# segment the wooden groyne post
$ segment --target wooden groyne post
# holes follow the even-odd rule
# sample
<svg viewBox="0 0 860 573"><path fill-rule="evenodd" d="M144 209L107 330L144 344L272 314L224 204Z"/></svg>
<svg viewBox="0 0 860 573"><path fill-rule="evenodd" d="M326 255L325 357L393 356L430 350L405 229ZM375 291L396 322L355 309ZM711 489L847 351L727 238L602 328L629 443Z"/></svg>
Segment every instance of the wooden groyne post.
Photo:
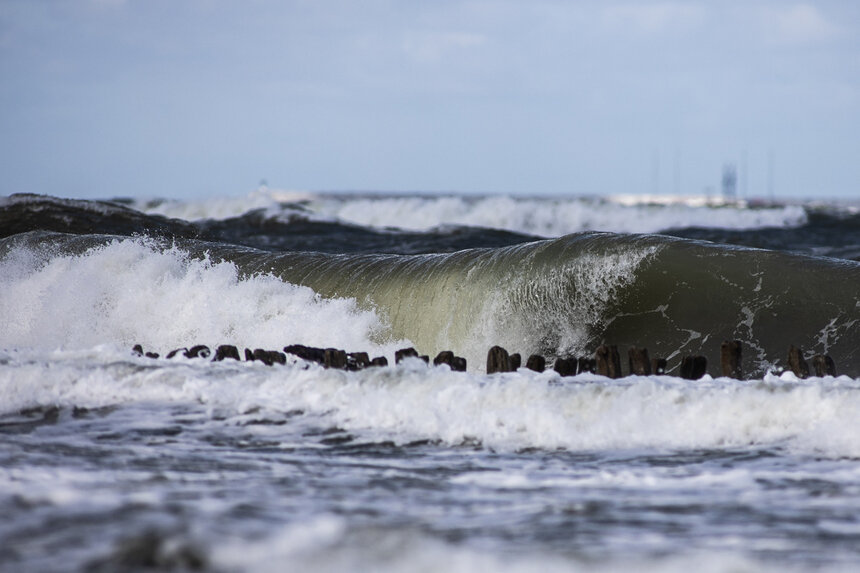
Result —
<svg viewBox="0 0 860 573"><path fill-rule="evenodd" d="M836 370L834 360L828 355L817 354L813 358L813 367L817 377L829 376L836 376Z"/></svg>
<svg viewBox="0 0 860 573"><path fill-rule="evenodd" d="M502 372L510 372L515 371L514 364L507 350L500 346L497 345L490 348L488 352L487 359L486 370L487 374ZM519 356L517 353L517 361L519 361Z"/></svg>
<svg viewBox="0 0 860 573"><path fill-rule="evenodd" d="M454 371L466 371L466 358L456 356L453 351L441 351L433 361L434 367L442 364L446 364Z"/></svg>
<svg viewBox="0 0 860 573"><path fill-rule="evenodd" d="M595 353L597 374L605 376L614 379L622 377L620 356L616 345L602 345L597 348Z"/></svg>
<svg viewBox="0 0 860 573"><path fill-rule="evenodd" d="M531 354L526 363L526 368L538 372L543 372L546 368L546 359L542 355L536 354Z"/></svg>
<svg viewBox="0 0 860 573"><path fill-rule="evenodd" d="M809 368L807 363L803 357L801 349L791 344L788 354L788 365L790 370L799 378L803 379L809 377Z"/></svg>
<svg viewBox="0 0 860 573"><path fill-rule="evenodd" d="M679 374L681 378L689 380L697 380L703 377L707 372L707 360L704 356L696 355L688 355L683 358L681 364Z"/></svg>
<svg viewBox="0 0 860 573"><path fill-rule="evenodd" d="M722 376L729 377L739 380L742 380L742 343L737 339L732 341L724 341L721 345L721 368Z"/></svg>
<svg viewBox="0 0 860 573"><path fill-rule="evenodd" d="M630 375L650 376L652 372L651 363L647 348L632 347L628 349L628 364Z"/></svg>

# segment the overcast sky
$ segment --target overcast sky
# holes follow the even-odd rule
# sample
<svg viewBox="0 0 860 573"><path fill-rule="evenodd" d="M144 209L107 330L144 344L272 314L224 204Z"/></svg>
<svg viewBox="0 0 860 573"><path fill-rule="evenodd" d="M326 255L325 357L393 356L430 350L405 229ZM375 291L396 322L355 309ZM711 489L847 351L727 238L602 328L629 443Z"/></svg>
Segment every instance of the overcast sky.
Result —
<svg viewBox="0 0 860 573"><path fill-rule="evenodd" d="M33 192L73 197L150 196L183 197L242 195L266 180L271 188L312 190L451 191L539 194L700 193L719 190L722 165L735 162L740 172L740 188L750 196L860 197L860 3L854 0L809 2L774 0L722 1L459 1L91 0L69 1L0 0L0 193Z"/></svg>

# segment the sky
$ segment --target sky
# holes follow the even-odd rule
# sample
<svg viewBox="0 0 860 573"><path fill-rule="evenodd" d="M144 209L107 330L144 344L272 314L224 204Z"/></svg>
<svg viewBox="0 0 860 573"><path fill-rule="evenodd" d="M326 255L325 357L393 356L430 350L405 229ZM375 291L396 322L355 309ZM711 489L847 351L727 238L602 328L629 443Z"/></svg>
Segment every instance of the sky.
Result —
<svg viewBox="0 0 860 573"><path fill-rule="evenodd" d="M344 191L398 191L600 195L719 193L723 166L736 165L741 195L751 197L856 198L860 196L860 6L855 0L585 1L535 0L342 1L316 0L0 0L0 195L29 192L79 198L138 197L198 198L243 195L264 183L275 189Z"/></svg>

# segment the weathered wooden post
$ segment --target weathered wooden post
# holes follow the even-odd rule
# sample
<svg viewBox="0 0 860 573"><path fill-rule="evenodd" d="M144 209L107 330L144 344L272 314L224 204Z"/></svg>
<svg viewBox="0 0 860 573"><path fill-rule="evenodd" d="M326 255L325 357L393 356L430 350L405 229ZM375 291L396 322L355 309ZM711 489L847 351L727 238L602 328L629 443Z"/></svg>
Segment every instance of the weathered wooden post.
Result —
<svg viewBox="0 0 860 573"><path fill-rule="evenodd" d="M378 357L374 357L371 361L371 366L379 367L383 367L388 366L388 361L386 357L382 356Z"/></svg>
<svg viewBox="0 0 860 573"><path fill-rule="evenodd" d="M554 366L554 370L562 376L573 376L577 374L577 360L574 358L562 358L560 357L555 360Z"/></svg>
<svg viewBox="0 0 860 573"><path fill-rule="evenodd" d="M452 364L455 354L451 351L441 351L436 356L433 361L433 365L436 366L443 364L446 364L450 367Z"/></svg>
<svg viewBox="0 0 860 573"><path fill-rule="evenodd" d="M836 376L836 372L835 363L829 355L818 354L813 357L813 367L818 377L829 376Z"/></svg>
<svg viewBox="0 0 860 573"><path fill-rule="evenodd" d="M509 371L515 372L517 370L521 367L522 361L521 355L518 353L514 353L509 356Z"/></svg>
<svg viewBox="0 0 860 573"><path fill-rule="evenodd" d="M809 368L807 363L803 357L801 349L792 345L789 347L788 360L789 369L799 378L807 378L809 375Z"/></svg>
<svg viewBox="0 0 860 573"><path fill-rule="evenodd" d="M531 354L526 363L526 368L538 372L543 372L546 368L546 359L541 355L535 354Z"/></svg>
<svg viewBox="0 0 860 573"><path fill-rule="evenodd" d="M197 357L208 358L211 354L209 347L205 345L195 345L190 348L184 355L188 358L193 358Z"/></svg>
<svg viewBox="0 0 860 573"><path fill-rule="evenodd" d="M270 360L275 363L282 365L286 365L286 355L278 350L269 350L268 353Z"/></svg>
<svg viewBox="0 0 860 573"><path fill-rule="evenodd" d="M302 345L290 345L284 347L283 350L286 353L292 354L304 360L316 362L322 365L325 361L325 353L324 349L314 347L310 347Z"/></svg>
<svg viewBox="0 0 860 573"><path fill-rule="evenodd" d="M683 358L680 367L680 377L689 380L697 380L703 377L707 372L707 359L703 356L698 356L688 355Z"/></svg>
<svg viewBox="0 0 860 573"><path fill-rule="evenodd" d="M160 355L157 353L149 351L144 353L144 350L141 344L135 344L132 349L133 353L138 356L144 356L150 358L157 359Z"/></svg>
<svg viewBox="0 0 860 573"><path fill-rule="evenodd" d="M620 358L618 351L617 346L613 345L601 345L596 349L595 356L596 360L597 374L609 377L614 379L622 377L621 369Z"/></svg>
<svg viewBox="0 0 860 573"><path fill-rule="evenodd" d="M240 360L240 356L237 347L232 345L219 345L216 349L215 355L212 361L222 361L228 358L235 360Z"/></svg>
<svg viewBox="0 0 860 573"><path fill-rule="evenodd" d="M629 371L631 375L647 376L651 375L651 362L646 348L631 347L628 351L628 361Z"/></svg>
<svg viewBox="0 0 860 573"><path fill-rule="evenodd" d="M401 362L406 358L411 357L419 357L418 353L416 349L412 347L400 349L395 352L395 364L399 364Z"/></svg>
<svg viewBox="0 0 860 573"><path fill-rule="evenodd" d="M651 359L651 367L653 375L661 375L665 374L667 367L667 360L664 358L658 358L656 357Z"/></svg>
<svg viewBox="0 0 860 573"><path fill-rule="evenodd" d="M595 373L597 370L596 362L595 358L589 357L579 357L577 360L577 374L586 373Z"/></svg>
<svg viewBox="0 0 860 573"><path fill-rule="evenodd" d="M347 354L347 369L351 371L356 371L364 369L370 365L370 359L368 353L364 352L352 352Z"/></svg>
<svg viewBox="0 0 860 573"><path fill-rule="evenodd" d="M271 363L266 359L265 350L260 348L258 348L251 351L250 356L250 361L260 361L267 365L271 366ZM246 360L248 356L248 349L246 349Z"/></svg>
<svg viewBox="0 0 860 573"><path fill-rule="evenodd" d="M489 374L500 372L510 372L510 357L507 351L500 346L496 345L489 349L487 357L487 365L486 370L488 375Z"/></svg>
<svg viewBox="0 0 860 573"><path fill-rule="evenodd" d="M742 343L738 340L732 341L723 341L721 345L721 368L722 376L729 377L739 380L743 378L742 371Z"/></svg>
<svg viewBox="0 0 860 573"><path fill-rule="evenodd" d="M271 351L259 348L254 350L253 355L253 359L262 362L268 366L271 366L276 363L281 364L286 364L286 356L282 353L278 351Z"/></svg>
<svg viewBox="0 0 860 573"><path fill-rule="evenodd" d="M347 353L343 350L332 348L325 348L324 365L327 368L345 369L347 366Z"/></svg>

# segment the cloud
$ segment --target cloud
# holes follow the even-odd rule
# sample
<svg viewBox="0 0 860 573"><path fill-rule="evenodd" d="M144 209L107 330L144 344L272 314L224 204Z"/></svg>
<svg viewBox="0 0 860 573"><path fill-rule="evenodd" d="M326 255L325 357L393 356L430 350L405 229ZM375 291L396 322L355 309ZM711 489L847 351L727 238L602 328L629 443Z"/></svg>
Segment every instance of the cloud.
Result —
<svg viewBox="0 0 860 573"><path fill-rule="evenodd" d="M408 35L403 42L403 48L407 55L417 61L428 63L437 62L463 51L481 46L486 43L486 37L480 34L461 32L434 32L432 33L416 33Z"/></svg>
<svg viewBox="0 0 860 573"><path fill-rule="evenodd" d="M810 44L830 40L841 34L839 26L829 20L814 6L810 4L796 4L791 6L768 9L763 15L766 37L772 42L784 44Z"/></svg>
<svg viewBox="0 0 860 573"><path fill-rule="evenodd" d="M649 34L662 33L670 30L674 30L695 28L705 20L705 9L700 5L695 3L667 2L658 2L649 4L629 3L619 4L607 7L603 12L604 20L610 25L634 30L641 33Z"/></svg>

